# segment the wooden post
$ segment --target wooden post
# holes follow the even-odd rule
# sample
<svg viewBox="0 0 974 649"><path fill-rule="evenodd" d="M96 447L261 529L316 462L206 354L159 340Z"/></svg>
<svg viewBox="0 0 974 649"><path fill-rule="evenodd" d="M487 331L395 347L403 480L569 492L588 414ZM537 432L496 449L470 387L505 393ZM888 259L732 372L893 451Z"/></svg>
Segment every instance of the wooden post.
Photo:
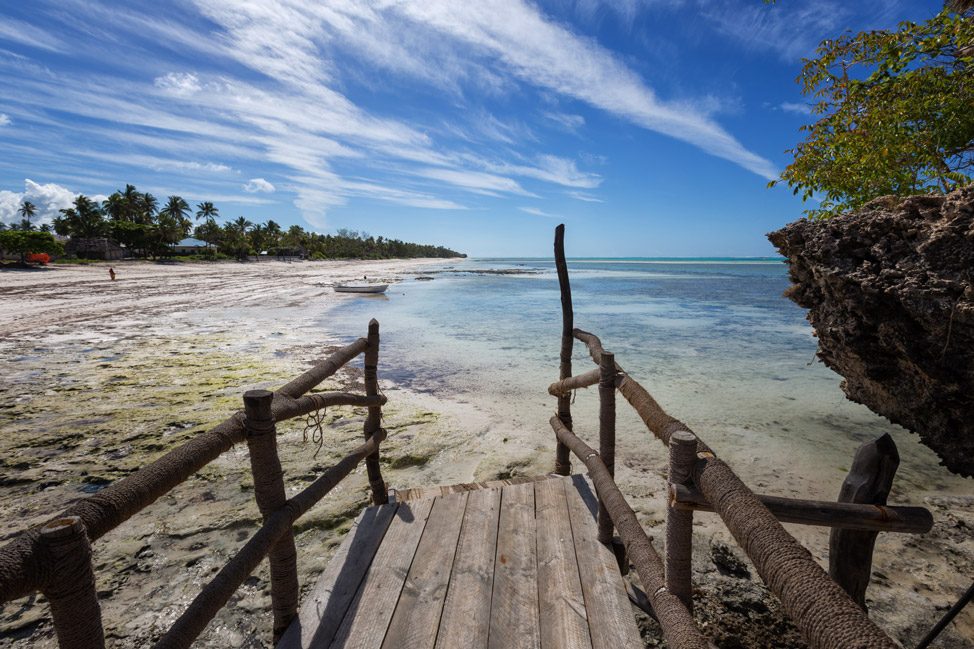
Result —
<svg viewBox="0 0 974 649"><path fill-rule="evenodd" d="M556 269L560 288L563 324L560 354L559 379L563 380L572 376L573 322L573 311L570 284L564 250L564 225L560 224L555 229L554 252ZM554 473L558 475L569 475L571 471L569 448L559 441L556 444L556 455ZM570 395L558 396L557 409L559 420L570 432L573 426L570 408L571 400Z"/></svg>
<svg viewBox="0 0 974 649"><path fill-rule="evenodd" d="M614 478L614 463L616 430L615 385L615 369L614 354L607 352L603 352L600 363L599 395L600 399L599 424L600 456L610 476ZM611 544L613 537L613 522L600 497L598 511L598 540L604 544Z"/></svg>
<svg viewBox="0 0 974 649"><path fill-rule="evenodd" d="M367 396L378 396L377 368L379 348L379 322L372 318L369 323L368 329L367 344L364 356L364 381ZM380 505L388 503L388 494L386 486L382 477L379 462L379 453L378 449L366 458L366 465L369 482L372 492L373 504ZM368 407L368 413L364 427L364 435L367 440L381 428L381 406Z"/></svg>
<svg viewBox="0 0 974 649"><path fill-rule="evenodd" d="M287 500L281 466L277 451L275 422L271 410L273 392L266 390L252 390L245 393L243 397L246 417L244 423L250 455L256 501L265 523L273 514L284 506ZM295 546L293 532L290 528L275 544L268 555L271 579L270 583L272 607L274 616L273 639L275 645L296 616L299 596Z"/></svg>
<svg viewBox="0 0 974 649"><path fill-rule="evenodd" d="M849 474L843 482L838 502L867 504L885 506L895 473L899 463L899 456L894 442L888 433L861 445L855 455ZM829 557L829 576L844 589L856 603L865 610L865 593L870 579L872 555L878 532L868 532L838 529L833 529L830 536Z"/></svg>
<svg viewBox="0 0 974 649"><path fill-rule="evenodd" d="M693 613L692 586L692 526L693 512L676 509L674 501L671 497L668 504L666 523L665 557L666 565L665 575L667 589L681 600L689 612ZM689 483L693 465L697 458L697 439L692 433L677 430L671 435L669 445L669 482L673 485L681 485Z"/></svg>
<svg viewBox="0 0 974 649"><path fill-rule="evenodd" d="M91 551L84 524L79 516L71 516L51 521L40 529L40 538L51 562L50 569L51 580L43 590L43 594L49 599L53 622L60 649L104 649L105 641L91 560Z"/></svg>

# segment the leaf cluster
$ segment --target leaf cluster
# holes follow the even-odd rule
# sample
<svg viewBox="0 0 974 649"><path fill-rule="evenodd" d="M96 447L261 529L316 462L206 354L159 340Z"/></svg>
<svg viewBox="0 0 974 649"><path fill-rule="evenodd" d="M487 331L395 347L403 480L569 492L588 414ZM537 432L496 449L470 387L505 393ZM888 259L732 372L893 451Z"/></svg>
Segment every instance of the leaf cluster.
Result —
<svg viewBox="0 0 974 649"><path fill-rule="evenodd" d="M50 233L30 230L5 230L0 232L0 249L8 252L19 253L23 260L28 254L43 253L54 255L64 254L63 247Z"/></svg>
<svg viewBox="0 0 974 649"><path fill-rule="evenodd" d="M811 218L824 218L861 205L878 196L948 191L971 182L974 153L974 26L970 12L958 13L946 9L924 23L904 22L894 31L848 33L820 45L817 59L803 59L803 69L796 82L813 102L812 111L819 121L801 128L807 138L789 151L795 159L772 185L784 180L804 201L815 196L821 207L804 211Z"/></svg>

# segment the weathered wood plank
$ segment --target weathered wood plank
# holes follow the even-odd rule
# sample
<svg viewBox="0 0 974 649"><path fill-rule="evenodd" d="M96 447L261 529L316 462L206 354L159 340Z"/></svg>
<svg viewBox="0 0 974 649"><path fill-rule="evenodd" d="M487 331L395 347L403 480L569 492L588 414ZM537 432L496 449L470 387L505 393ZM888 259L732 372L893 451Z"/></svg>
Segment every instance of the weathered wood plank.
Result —
<svg viewBox="0 0 974 649"><path fill-rule="evenodd" d="M545 480L553 476L520 476L502 480L456 484L454 485L396 490L396 501L401 502L426 498L432 498L455 493L461 493L485 489L498 489L506 486Z"/></svg>
<svg viewBox="0 0 974 649"><path fill-rule="evenodd" d="M542 649L592 649L592 645L577 561L566 497L566 479L559 479L535 483L537 539L538 587Z"/></svg>
<svg viewBox="0 0 974 649"><path fill-rule="evenodd" d="M642 643L614 553L610 548L598 542L596 521L597 499L591 487L584 476L574 475L566 486L566 495L584 598L591 634L592 646L597 649L640 648Z"/></svg>
<svg viewBox="0 0 974 649"><path fill-rule="evenodd" d="M332 646L347 649L374 649L380 646L383 640L431 510L434 500L421 500L409 503L400 504L368 571L333 641Z"/></svg>
<svg viewBox="0 0 974 649"><path fill-rule="evenodd" d="M495 562L488 644L489 649L540 649L539 613L537 582L536 526L535 515L534 489L531 483L504 487L502 494L497 547L497 557Z"/></svg>
<svg viewBox="0 0 974 649"><path fill-rule="evenodd" d="M423 535L415 554L383 644L383 649L398 649L404 647L415 649L433 648L454 560L468 495L464 493L443 496L435 500Z"/></svg>
<svg viewBox="0 0 974 649"><path fill-rule="evenodd" d="M898 451L890 435L886 433L861 445L855 454L849 474L843 482L838 501L885 506L899 462ZM873 551L878 532L866 532L838 529L833 529L830 534L829 559L829 576L845 590L859 606L866 610L865 594L870 578Z"/></svg>
<svg viewBox="0 0 974 649"><path fill-rule="evenodd" d="M820 526L849 530L924 534L932 529L934 522L931 512L924 507L902 506L885 506L874 504L807 500L756 494L756 498L781 522ZM670 501L675 509L710 512L715 509L697 488L685 485L670 485Z"/></svg>
<svg viewBox="0 0 974 649"><path fill-rule="evenodd" d="M485 489L469 493L458 545L436 641L436 649L487 649L494 567L496 555L501 489Z"/></svg>
<svg viewBox="0 0 974 649"><path fill-rule="evenodd" d="M287 630L276 649L309 649L313 647L327 647L338 629L381 542L399 505L369 506L357 517L342 543L302 606L296 619Z"/></svg>

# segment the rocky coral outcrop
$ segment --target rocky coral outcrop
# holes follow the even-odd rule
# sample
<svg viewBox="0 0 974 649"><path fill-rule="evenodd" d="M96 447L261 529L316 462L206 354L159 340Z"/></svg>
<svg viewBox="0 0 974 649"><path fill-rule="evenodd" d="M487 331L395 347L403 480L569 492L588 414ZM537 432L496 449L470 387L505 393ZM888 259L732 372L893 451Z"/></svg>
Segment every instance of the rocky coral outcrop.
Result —
<svg viewBox="0 0 974 649"><path fill-rule="evenodd" d="M934 450L948 469L970 478L974 474L974 245L974 184L948 194L879 198L859 209L820 222L798 221L767 236L788 260L793 284L784 294L805 309L819 339L819 359L846 379L840 385L848 397L920 435L922 442Z"/></svg>

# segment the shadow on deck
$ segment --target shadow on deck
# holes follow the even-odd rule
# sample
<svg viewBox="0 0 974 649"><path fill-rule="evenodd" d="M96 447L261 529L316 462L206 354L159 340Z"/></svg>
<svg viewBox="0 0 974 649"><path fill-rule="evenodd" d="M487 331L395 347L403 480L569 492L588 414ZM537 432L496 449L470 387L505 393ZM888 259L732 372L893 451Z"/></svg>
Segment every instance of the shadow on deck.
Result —
<svg viewBox="0 0 974 649"><path fill-rule="evenodd" d="M578 475L496 486L464 485L460 493L413 493L408 501L366 508L357 520L278 646L283 649L436 647L440 648L575 647L623 649L642 645L613 550L597 541L596 497L585 477Z"/></svg>

